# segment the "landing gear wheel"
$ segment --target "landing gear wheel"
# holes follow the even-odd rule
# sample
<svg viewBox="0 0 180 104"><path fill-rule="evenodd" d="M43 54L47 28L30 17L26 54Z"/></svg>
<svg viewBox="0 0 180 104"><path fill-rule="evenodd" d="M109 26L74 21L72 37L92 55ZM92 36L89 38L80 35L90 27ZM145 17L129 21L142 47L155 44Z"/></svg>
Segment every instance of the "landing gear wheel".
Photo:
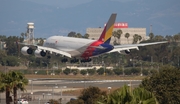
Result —
<svg viewBox="0 0 180 104"><path fill-rule="evenodd" d="M51 59L51 56L47 56L47 59Z"/></svg>

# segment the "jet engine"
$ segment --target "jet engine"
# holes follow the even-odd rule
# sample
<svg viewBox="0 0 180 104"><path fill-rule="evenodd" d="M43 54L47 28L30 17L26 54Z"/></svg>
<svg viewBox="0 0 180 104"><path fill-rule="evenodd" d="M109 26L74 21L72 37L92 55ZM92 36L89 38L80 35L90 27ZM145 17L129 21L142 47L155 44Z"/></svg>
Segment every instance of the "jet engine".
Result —
<svg viewBox="0 0 180 104"><path fill-rule="evenodd" d="M125 55L126 55L130 54L130 50L123 50L125 51L121 51L118 53Z"/></svg>
<svg viewBox="0 0 180 104"><path fill-rule="evenodd" d="M33 49L29 47L25 46L23 48L22 46L21 53L24 55L28 55L33 53Z"/></svg>
<svg viewBox="0 0 180 104"><path fill-rule="evenodd" d="M34 56L41 58L41 57L45 57L46 56L46 52L45 52L42 50L36 49L34 54L36 55Z"/></svg>

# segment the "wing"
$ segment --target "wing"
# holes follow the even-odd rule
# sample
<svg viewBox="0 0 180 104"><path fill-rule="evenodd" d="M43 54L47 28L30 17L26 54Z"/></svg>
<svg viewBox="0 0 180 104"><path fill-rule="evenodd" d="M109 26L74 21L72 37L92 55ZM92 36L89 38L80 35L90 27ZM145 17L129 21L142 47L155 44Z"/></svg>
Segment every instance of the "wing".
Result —
<svg viewBox="0 0 180 104"><path fill-rule="evenodd" d="M135 49L139 50L139 48L137 47L142 46L152 45L159 44L166 43L169 41L164 41L162 42L158 42L148 43L134 44L118 45L114 46L114 49L109 52L110 53L115 52L119 52L124 50Z"/></svg>
<svg viewBox="0 0 180 104"><path fill-rule="evenodd" d="M38 49L50 52L51 54L52 52L55 53L60 54L68 57L71 58L71 54L67 53L68 52L61 51L57 49L47 47L41 46L36 46L37 48Z"/></svg>
<svg viewBox="0 0 180 104"><path fill-rule="evenodd" d="M57 49L48 47L40 46L33 44L19 43L17 44L19 44L30 47L35 50L37 50L41 51L41 50L45 52L53 53L60 54L67 57L71 58L72 57L71 54L63 51L61 51Z"/></svg>

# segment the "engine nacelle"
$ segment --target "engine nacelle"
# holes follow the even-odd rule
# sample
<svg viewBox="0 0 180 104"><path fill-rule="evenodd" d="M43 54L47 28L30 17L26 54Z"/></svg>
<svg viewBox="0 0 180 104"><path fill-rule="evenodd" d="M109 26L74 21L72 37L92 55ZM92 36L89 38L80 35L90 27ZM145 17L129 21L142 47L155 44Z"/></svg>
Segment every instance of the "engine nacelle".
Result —
<svg viewBox="0 0 180 104"><path fill-rule="evenodd" d="M126 55L130 54L130 50L123 50L125 51L121 51L118 53L125 55Z"/></svg>
<svg viewBox="0 0 180 104"><path fill-rule="evenodd" d="M45 52L42 50L36 49L34 54L36 55L34 56L41 58L46 56L46 52Z"/></svg>
<svg viewBox="0 0 180 104"><path fill-rule="evenodd" d="M21 53L24 55L28 55L33 54L33 49L29 47L25 46L23 48L22 46Z"/></svg>

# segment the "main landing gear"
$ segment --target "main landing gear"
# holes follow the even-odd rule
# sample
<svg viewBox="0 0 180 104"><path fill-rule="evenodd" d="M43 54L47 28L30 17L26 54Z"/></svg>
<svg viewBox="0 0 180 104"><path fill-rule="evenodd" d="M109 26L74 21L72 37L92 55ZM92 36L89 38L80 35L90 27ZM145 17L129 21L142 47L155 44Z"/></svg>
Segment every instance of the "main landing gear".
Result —
<svg viewBox="0 0 180 104"><path fill-rule="evenodd" d="M87 59L83 59L82 58L81 63L89 62L93 59L89 58Z"/></svg>
<svg viewBox="0 0 180 104"><path fill-rule="evenodd" d="M80 60L81 63L89 62L93 60L90 58L86 59L84 59ZM70 62L71 63L76 63L80 61L78 60L80 59L73 58L75 59L71 59ZM63 63L65 63L69 60L67 58L63 58L61 61Z"/></svg>
<svg viewBox="0 0 180 104"><path fill-rule="evenodd" d="M63 63L65 63L69 60L67 58L63 58L61 61Z"/></svg>

